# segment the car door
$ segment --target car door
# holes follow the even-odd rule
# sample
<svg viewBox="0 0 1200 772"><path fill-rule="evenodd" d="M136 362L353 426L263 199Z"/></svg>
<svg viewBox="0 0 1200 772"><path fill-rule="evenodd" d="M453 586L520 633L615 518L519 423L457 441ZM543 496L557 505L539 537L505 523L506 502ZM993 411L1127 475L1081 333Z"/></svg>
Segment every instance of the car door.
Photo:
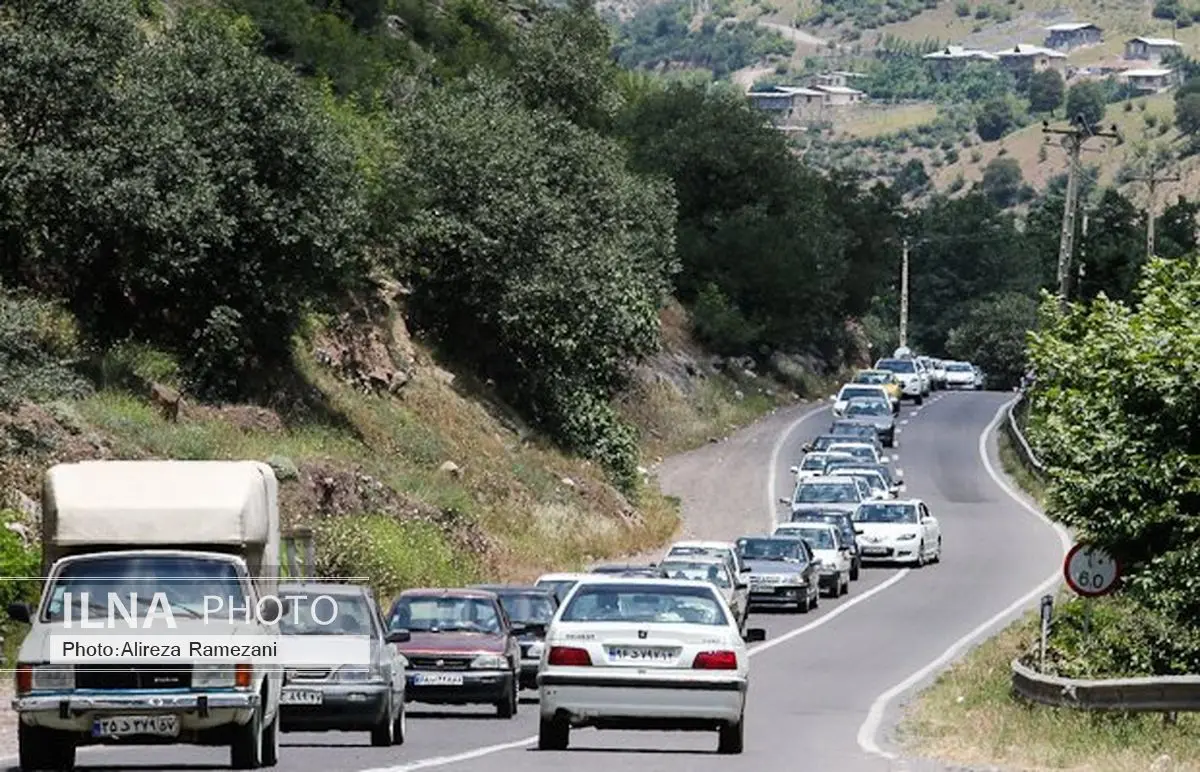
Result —
<svg viewBox="0 0 1200 772"><path fill-rule="evenodd" d="M502 604L496 601L494 607L506 636L506 654L515 677L519 676L521 654L519 642L514 634L512 623Z"/></svg>
<svg viewBox="0 0 1200 772"><path fill-rule="evenodd" d="M743 566L740 556L734 550L730 550L727 557L726 565L729 572L732 585L732 595L737 605L735 610L740 619L745 618L749 601L748 596L749 592L748 573L741 570Z"/></svg>
<svg viewBox="0 0 1200 772"><path fill-rule="evenodd" d="M802 574L806 582L810 586L814 586L818 583L819 578L815 564L815 556L810 546L807 541L800 539L801 548L805 565Z"/></svg>
<svg viewBox="0 0 1200 772"><path fill-rule="evenodd" d="M936 519L931 514L927 506L922 502L920 505L920 515L923 535L928 549L932 549L937 542L937 540L940 535L940 526Z"/></svg>
<svg viewBox="0 0 1200 772"><path fill-rule="evenodd" d="M386 642L387 627L380 610L372 593L368 593L367 602L371 612L372 625L374 629L373 634L380 653L380 664L384 678L388 680L396 705L403 704L406 678L404 665L405 661L394 645Z"/></svg>

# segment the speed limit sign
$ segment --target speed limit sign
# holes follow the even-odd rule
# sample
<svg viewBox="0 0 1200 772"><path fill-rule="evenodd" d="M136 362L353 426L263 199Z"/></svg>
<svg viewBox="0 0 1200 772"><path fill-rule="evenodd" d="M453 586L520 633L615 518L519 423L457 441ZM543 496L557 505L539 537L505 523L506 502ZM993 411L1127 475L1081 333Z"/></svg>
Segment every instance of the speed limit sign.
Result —
<svg viewBox="0 0 1200 772"><path fill-rule="evenodd" d="M1075 545L1067 554L1064 563L1064 572L1066 583L1077 594L1087 597L1095 597L1105 595L1113 590L1120 576L1120 564L1106 551L1093 545L1081 543Z"/></svg>

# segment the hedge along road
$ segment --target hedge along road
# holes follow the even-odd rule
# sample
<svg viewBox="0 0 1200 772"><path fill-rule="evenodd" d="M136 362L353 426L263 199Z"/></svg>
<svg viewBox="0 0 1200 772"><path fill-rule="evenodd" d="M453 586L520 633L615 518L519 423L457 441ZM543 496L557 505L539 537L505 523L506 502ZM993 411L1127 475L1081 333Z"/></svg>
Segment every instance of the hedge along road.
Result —
<svg viewBox="0 0 1200 772"><path fill-rule="evenodd" d="M924 681L969 635L980 636L1015 613L1014 601L1035 601L1030 594L1060 568L1064 538L1001 486L992 440L982 441L1012 394L951 393L936 395L921 408L904 405L893 466L903 470L908 496L923 498L940 521L944 539L943 562L920 569L866 568L847 597L823 600L811 614L752 613L752 625L767 628L768 640L753 647L745 753L738 757L715 756L716 733L603 732L577 729L567 752L536 752L537 701L524 701L514 720L496 719L491 707L446 709L410 703L407 743L394 749L371 749L366 733L284 734L279 767L283 771L386 772L442 767L477 772L516 764L530 772L572 769L606 772L616 764L667 772L689 772L703 768L787 769L886 770L902 768L887 740L901 692ZM725 539L767 531L784 508L768 502L791 493L790 467L800 455L803 442L824 430L831 417L827 407L784 409L723 441L665 461L658 473L664 489L684 500L684 536ZM168 746L80 751L81 768L122 770L225 767L226 749Z"/></svg>

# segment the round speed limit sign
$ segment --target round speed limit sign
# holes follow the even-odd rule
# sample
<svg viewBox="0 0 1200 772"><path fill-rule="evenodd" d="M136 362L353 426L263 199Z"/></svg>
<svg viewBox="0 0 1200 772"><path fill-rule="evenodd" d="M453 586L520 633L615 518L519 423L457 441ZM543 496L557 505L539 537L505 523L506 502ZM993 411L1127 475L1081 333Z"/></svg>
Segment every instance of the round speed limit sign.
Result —
<svg viewBox="0 0 1200 772"><path fill-rule="evenodd" d="M1068 553L1064 562L1064 573L1066 582L1073 591L1081 596L1090 597L1102 596L1113 590L1120 576L1119 562L1103 549L1092 545L1080 543L1075 545Z"/></svg>

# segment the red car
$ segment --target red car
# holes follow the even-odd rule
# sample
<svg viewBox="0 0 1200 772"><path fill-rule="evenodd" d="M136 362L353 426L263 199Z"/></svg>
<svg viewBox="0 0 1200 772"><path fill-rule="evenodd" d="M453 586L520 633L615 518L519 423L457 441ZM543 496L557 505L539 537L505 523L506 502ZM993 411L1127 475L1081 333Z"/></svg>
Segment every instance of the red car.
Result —
<svg viewBox="0 0 1200 772"><path fill-rule="evenodd" d="M513 625L495 593L482 589L407 589L396 599L388 616L389 632L409 631L410 640L395 647L408 660L406 701L446 705L492 704L501 718L512 718L517 711L521 651L517 637L521 630Z"/></svg>

